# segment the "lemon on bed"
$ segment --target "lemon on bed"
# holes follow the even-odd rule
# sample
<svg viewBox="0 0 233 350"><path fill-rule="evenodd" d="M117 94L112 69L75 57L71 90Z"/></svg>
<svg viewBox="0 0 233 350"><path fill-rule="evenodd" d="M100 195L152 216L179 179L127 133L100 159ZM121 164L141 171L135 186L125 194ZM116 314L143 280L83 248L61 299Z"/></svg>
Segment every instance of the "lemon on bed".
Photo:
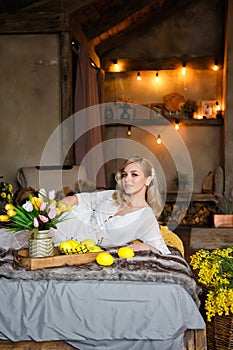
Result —
<svg viewBox="0 0 233 350"><path fill-rule="evenodd" d="M94 240L90 239L86 239L82 241L81 244L83 244L87 246L88 248L91 247L95 246L96 244Z"/></svg>
<svg viewBox="0 0 233 350"><path fill-rule="evenodd" d="M132 258L134 256L134 252L132 248L125 246L127 247L122 247L118 249L118 253L117 251L119 257L122 258Z"/></svg>
<svg viewBox="0 0 233 350"><path fill-rule="evenodd" d="M98 246L90 246L92 247L87 247L89 252L100 252L103 250Z"/></svg>
<svg viewBox="0 0 233 350"><path fill-rule="evenodd" d="M110 253L106 252L101 252L103 253L99 253L96 258L96 261L99 265L108 266L112 265L114 263L114 259L112 255Z"/></svg>

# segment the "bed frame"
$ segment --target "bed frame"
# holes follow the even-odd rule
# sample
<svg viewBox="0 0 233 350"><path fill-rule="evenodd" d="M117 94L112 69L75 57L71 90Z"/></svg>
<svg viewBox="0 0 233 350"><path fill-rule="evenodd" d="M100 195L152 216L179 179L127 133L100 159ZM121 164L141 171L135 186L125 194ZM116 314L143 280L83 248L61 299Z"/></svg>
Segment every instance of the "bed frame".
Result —
<svg viewBox="0 0 233 350"><path fill-rule="evenodd" d="M75 349L64 341L48 341L44 342L26 341L15 342L0 340L0 349L29 350L70 350ZM206 329L202 330L187 330L184 335L184 350L207 350Z"/></svg>

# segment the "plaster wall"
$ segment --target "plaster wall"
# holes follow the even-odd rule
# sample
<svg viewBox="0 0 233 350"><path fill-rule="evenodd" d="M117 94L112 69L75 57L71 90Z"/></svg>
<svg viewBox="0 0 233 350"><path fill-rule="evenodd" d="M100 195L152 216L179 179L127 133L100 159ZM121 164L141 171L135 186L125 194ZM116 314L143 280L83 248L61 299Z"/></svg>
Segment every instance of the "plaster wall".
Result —
<svg viewBox="0 0 233 350"><path fill-rule="evenodd" d="M0 74L1 78L0 91L1 118L0 127L0 144L1 152L0 175L4 177L4 181L12 183L16 189L16 175L17 169L21 167L39 165L44 148L49 137L60 122L60 73L59 50L59 37L54 34L38 35L0 35ZM48 165L60 164L60 140L59 136L54 144L54 148L46 159Z"/></svg>

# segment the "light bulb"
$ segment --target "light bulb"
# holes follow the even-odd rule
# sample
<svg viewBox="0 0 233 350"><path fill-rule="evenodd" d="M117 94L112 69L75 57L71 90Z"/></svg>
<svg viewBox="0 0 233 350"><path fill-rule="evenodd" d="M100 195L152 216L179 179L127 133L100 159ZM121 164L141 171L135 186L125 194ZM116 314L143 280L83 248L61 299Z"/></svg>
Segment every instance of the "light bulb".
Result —
<svg viewBox="0 0 233 350"><path fill-rule="evenodd" d="M186 74L186 65L184 62L181 72L181 73L184 77Z"/></svg>
<svg viewBox="0 0 233 350"><path fill-rule="evenodd" d="M162 142L160 135L159 133L157 139L157 144L161 144Z"/></svg>
<svg viewBox="0 0 233 350"><path fill-rule="evenodd" d="M175 127L174 125L175 130L179 130L179 121L176 117L175 120Z"/></svg>
<svg viewBox="0 0 233 350"><path fill-rule="evenodd" d="M115 72L119 72L120 71L120 67L118 63L117 59L113 59L112 62L114 65L114 70Z"/></svg>
<svg viewBox="0 0 233 350"><path fill-rule="evenodd" d="M159 76L158 71L156 74L155 80L158 84L159 80Z"/></svg>
<svg viewBox="0 0 233 350"><path fill-rule="evenodd" d="M218 61L216 60L214 65L213 68L214 71L218 71L219 68Z"/></svg>
<svg viewBox="0 0 233 350"><path fill-rule="evenodd" d="M131 126L128 126L127 135L130 136L132 135Z"/></svg>
<svg viewBox="0 0 233 350"><path fill-rule="evenodd" d="M137 80L139 81L143 80L142 79L139 71L137 74Z"/></svg>

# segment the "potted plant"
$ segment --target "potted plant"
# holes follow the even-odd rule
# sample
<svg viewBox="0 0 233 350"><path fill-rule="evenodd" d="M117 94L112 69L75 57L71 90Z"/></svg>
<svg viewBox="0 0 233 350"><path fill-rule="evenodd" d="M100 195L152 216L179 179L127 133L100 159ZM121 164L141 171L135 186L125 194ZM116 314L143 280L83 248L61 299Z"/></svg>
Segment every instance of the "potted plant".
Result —
<svg viewBox="0 0 233 350"><path fill-rule="evenodd" d="M196 102L196 101L189 99L188 100L187 99L183 105L182 109L183 115L185 118L192 118L194 113L198 111L198 106Z"/></svg>
<svg viewBox="0 0 233 350"><path fill-rule="evenodd" d="M226 194L220 195L216 195L216 205L217 213L213 214L213 222L215 227L233 227L233 202L232 191L231 191L228 197Z"/></svg>
<svg viewBox="0 0 233 350"><path fill-rule="evenodd" d="M9 230L16 232L24 230L28 230L29 234L29 257L38 257L53 256L53 245L52 238L49 232L50 228L56 228L56 224L66 219L66 212L70 210L72 206L67 206L62 203L55 200L55 191L53 190L48 193L42 188L38 193L38 196L30 194L28 200L22 206L9 203L5 205L6 215L0 216L0 221L2 220L7 223Z"/></svg>
<svg viewBox="0 0 233 350"><path fill-rule="evenodd" d="M205 315L202 315L206 318L207 324L207 332L208 348L217 350L230 349L233 341L233 333L231 332L233 320L233 244L215 249L211 251L202 249L190 256L190 264L193 270L197 270L197 281L203 289L201 300L204 305Z"/></svg>

